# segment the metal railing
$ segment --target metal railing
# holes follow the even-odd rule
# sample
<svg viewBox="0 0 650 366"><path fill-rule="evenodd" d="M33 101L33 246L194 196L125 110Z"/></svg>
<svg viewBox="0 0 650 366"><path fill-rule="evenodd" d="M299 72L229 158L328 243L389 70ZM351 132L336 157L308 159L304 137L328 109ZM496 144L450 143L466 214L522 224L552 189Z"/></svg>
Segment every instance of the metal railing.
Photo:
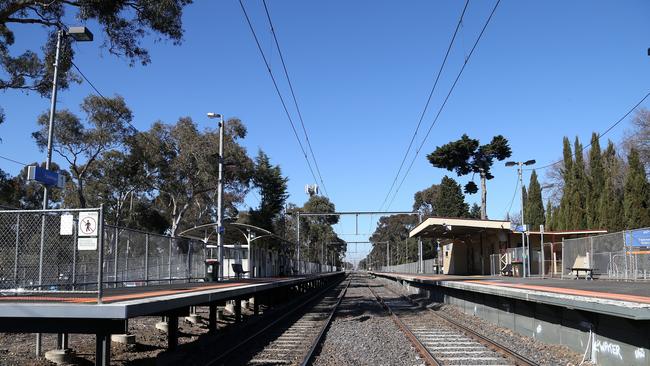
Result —
<svg viewBox="0 0 650 366"><path fill-rule="evenodd" d="M437 273L438 267L441 265L439 260L436 258L423 260L423 272L419 272L419 263L418 261L396 265L386 266L380 266L377 270L382 272L405 273L413 274L420 273L426 273L430 274Z"/></svg>

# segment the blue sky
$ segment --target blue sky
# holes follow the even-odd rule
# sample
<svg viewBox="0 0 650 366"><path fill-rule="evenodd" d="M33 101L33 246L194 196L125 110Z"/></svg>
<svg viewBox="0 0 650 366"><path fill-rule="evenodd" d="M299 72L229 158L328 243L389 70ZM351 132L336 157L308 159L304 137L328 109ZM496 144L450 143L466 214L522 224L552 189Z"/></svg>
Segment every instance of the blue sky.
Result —
<svg viewBox="0 0 650 366"><path fill-rule="evenodd" d="M646 55L650 25L647 21L650 5L647 1L525 1L503 0L454 92L390 209L409 210L414 192L439 182L447 172L431 167L424 156L440 145L466 134L485 142L498 133L510 139L514 160L536 159L541 165L560 157L562 136L589 138L592 131L603 131L650 90L650 57ZM267 1L329 196L340 210L378 210L390 186L419 117L464 2L460 1ZM134 126L144 130L157 120L173 123L181 116L190 116L206 128L213 123L204 117L209 110L241 118L250 131L243 143L253 156L259 148L265 150L289 177L290 201L301 205L306 198L302 187L313 182L236 0L200 1L188 7L184 16L185 36L182 46L146 38L152 59L151 66L131 66L100 48L103 37L95 26L96 42L76 44L76 64L105 95L122 94L134 112ZM50 101L31 94L9 91L0 94L8 120L0 126L0 154L26 163L45 159L31 138L37 115L47 110ZM472 1L448 63L416 142L417 147L493 5L494 1ZM515 188L516 171L499 163L493 168L494 179L488 182L488 217L503 218ZM260 0L244 1L278 80L283 80L280 60L276 53ZM86 82L60 93L58 107L77 110L82 98L93 91ZM44 31L16 26L16 50L41 46ZM355 233L354 218L345 218L336 229L342 234ZM0 159L0 168L16 175L22 166ZM627 120L607 136L618 142L628 125ZM368 233L375 225L367 218L359 218L359 232ZM353 258L363 258L365 250L361 245ZM368 237L346 235L348 240L364 240ZM282 91L289 98L287 83L281 82ZM467 197L470 203L478 202L479 194ZM251 196L247 203L257 204Z"/></svg>

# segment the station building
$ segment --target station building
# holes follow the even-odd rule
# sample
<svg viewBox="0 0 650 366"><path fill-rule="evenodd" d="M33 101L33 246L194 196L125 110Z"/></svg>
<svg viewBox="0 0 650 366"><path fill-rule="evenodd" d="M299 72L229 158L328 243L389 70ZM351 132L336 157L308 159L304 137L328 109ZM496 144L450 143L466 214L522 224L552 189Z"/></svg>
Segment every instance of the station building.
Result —
<svg viewBox="0 0 650 366"><path fill-rule="evenodd" d="M437 217L433 217L425 220L410 232L410 237L432 241L437 249L437 266L439 271L444 274L467 275L499 275L505 268L516 276L521 275L524 258L523 242L524 237L529 248L530 266L530 274L534 275L541 274L542 268L546 276L562 275L562 240L602 234L607 230L583 230L550 232L530 231L523 234L508 221ZM574 263L573 266L582 266L582 263Z"/></svg>

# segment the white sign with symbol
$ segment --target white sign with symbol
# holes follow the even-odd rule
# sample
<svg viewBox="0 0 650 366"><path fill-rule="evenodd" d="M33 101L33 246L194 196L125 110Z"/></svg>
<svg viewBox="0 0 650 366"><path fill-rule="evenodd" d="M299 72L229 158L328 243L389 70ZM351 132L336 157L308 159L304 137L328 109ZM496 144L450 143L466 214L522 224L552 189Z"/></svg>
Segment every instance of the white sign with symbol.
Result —
<svg viewBox="0 0 650 366"><path fill-rule="evenodd" d="M78 236L91 236L96 237L98 228L98 212L79 212L78 229Z"/></svg>

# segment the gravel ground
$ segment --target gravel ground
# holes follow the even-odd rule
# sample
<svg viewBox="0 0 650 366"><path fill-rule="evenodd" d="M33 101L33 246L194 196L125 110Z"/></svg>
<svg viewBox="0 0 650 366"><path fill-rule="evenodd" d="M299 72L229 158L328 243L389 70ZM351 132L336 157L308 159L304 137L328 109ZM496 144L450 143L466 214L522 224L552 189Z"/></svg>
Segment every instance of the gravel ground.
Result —
<svg viewBox="0 0 650 366"><path fill-rule="evenodd" d="M136 345L126 346L116 343L112 343L111 365L144 365L167 364L172 363L177 357L171 357L165 351L167 343L165 332L155 329L155 324L160 321L161 317L142 317L129 320L129 326L130 332L136 335ZM0 365L36 365L41 366L56 365L42 358L38 359L34 356L35 344L35 334L20 334L0 333ZM179 345L188 345L202 338L211 337L206 335L207 331L207 307L197 307L197 312L203 320L198 324L184 323L183 318L179 318ZM87 365L94 364L95 340L94 335L71 334L69 346L77 353L76 363L80 365ZM44 352L56 348L56 334L44 334L43 345ZM219 328L225 327L232 322L227 315L224 320L219 320ZM245 316L251 314L249 310L242 308L242 312Z"/></svg>
<svg viewBox="0 0 650 366"><path fill-rule="evenodd" d="M522 355L542 365L551 365L556 366L563 365L570 366L579 365L582 360L583 355L575 352L565 346L545 343L531 337L523 336L507 328L499 327L479 317L466 314L458 306L436 303L430 303L426 305L434 310L439 311L460 322L464 325L484 336L517 351ZM397 286L393 281L381 280L374 280L378 283L386 285L391 289L397 291L406 295L402 288ZM582 366L593 365L589 362L584 362Z"/></svg>
<svg viewBox="0 0 650 366"><path fill-rule="evenodd" d="M313 364L318 366L343 365L424 365L422 361L405 337L382 308L376 301L366 285L366 279L354 274L353 280L325 337L318 355Z"/></svg>

